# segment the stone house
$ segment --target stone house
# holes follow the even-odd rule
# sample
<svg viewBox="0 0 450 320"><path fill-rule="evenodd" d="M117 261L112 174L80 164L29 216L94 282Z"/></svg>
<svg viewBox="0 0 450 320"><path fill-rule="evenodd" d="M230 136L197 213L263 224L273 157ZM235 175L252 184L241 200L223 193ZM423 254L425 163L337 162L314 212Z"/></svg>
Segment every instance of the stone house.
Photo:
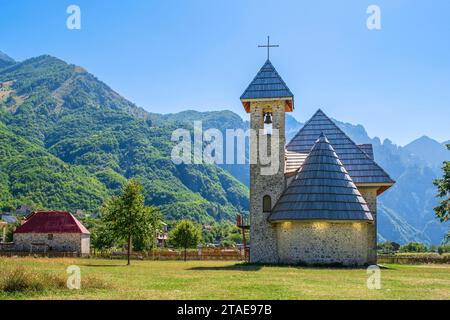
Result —
<svg viewBox="0 0 450 320"><path fill-rule="evenodd" d="M250 137L250 261L254 263L323 264L337 264L349 266L375 264L377 260L376 254L377 246L377 197L395 183L383 169L375 162L372 145L357 145L321 110L317 111L287 145L285 135L285 113L294 111L294 96L268 59L241 97L241 101L246 111L250 116L250 128L257 132ZM261 149L265 144L269 155L278 153L278 169L268 174L271 165L260 161ZM271 142L278 138L278 144Z"/></svg>
<svg viewBox="0 0 450 320"><path fill-rule="evenodd" d="M28 216L23 224L16 229L13 235L14 245L16 251L38 252L74 252L84 256L90 254L90 232L69 212L52 211L48 212L39 211L35 212Z"/></svg>

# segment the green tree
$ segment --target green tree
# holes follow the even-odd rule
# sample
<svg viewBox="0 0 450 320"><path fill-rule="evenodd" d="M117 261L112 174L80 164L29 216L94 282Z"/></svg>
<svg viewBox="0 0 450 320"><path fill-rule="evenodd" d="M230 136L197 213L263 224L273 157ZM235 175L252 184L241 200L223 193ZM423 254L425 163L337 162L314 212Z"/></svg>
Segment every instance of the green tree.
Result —
<svg viewBox="0 0 450 320"><path fill-rule="evenodd" d="M400 247L400 252L426 252L427 250L426 246L422 243L416 242L411 242L407 244Z"/></svg>
<svg viewBox="0 0 450 320"><path fill-rule="evenodd" d="M133 238L140 239L154 239L155 233L160 221L160 214L158 209L154 207L146 207L144 203L144 197L142 191L142 186L134 179L132 179L124 185L121 195L117 196L113 196L106 201L102 208L102 218L112 235L119 240L126 240L128 245L127 251L128 263L130 266L130 258Z"/></svg>
<svg viewBox="0 0 450 320"><path fill-rule="evenodd" d="M201 227L188 220L181 220L170 233L169 237L169 241L177 247L184 249L184 261L186 261L187 253L187 249L190 248L196 247L199 243L201 239Z"/></svg>
<svg viewBox="0 0 450 320"><path fill-rule="evenodd" d="M391 241L387 241L379 245L378 246L380 250L383 254L392 254L394 251L394 247L392 242Z"/></svg>
<svg viewBox="0 0 450 320"><path fill-rule="evenodd" d="M8 242L13 242L13 236L15 229L21 225L21 221L19 220L12 224L8 224L6 228L6 237L5 241Z"/></svg>
<svg viewBox="0 0 450 320"><path fill-rule="evenodd" d="M438 192L437 197L444 198L440 201L440 205L434 208L437 217L443 222L450 220L450 161L445 161L442 169L443 169L444 174L442 179L436 179L433 184L438 187ZM447 147L450 151L450 144L448 144Z"/></svg>
<svg viewBox="0 0 450 320"><path fill-rule="evenodd" d="M450 245L450 232L446 235L445 236L442 242L442 245L448 245L446 244Z"/></svg>

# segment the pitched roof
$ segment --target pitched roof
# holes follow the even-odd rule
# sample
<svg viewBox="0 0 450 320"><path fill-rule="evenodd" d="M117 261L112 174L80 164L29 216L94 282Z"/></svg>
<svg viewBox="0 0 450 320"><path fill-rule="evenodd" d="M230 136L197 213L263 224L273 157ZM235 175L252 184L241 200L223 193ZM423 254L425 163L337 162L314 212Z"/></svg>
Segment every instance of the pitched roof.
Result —
<svg viewBox="0 0 450 320"><path fill-rule="evenodd" d="M244 92L241 97L243 101L244 106L246 106L245 100L252 99L286 98L289 100L293 100L294 95L292 93L269 60L267 60L256 76ZM292 104L290 107L293 108Z"/></svg>
<svg viewBox="0 0 450 320"><path fill-rule="evenodd" d="M324 134L321 134L293 181L284 192L274 207L269 218L271 222L291 220L355 220L372 221L373 219L367 204L344 167L329 141Z"/></svg>
<svg viewBox="0 0 450 320"><path fill-rule="evenodd" d="M285 155L285 174L287 175L291 175L291 176L295 174L304 162L308 155L308 153L301 153L291 152L286 150Z"/></svg>
<svg viewBox="0 0 450 320"><path fill-rule="evenodd" d="M357 146L368 155L370 159L374 160L373 144L362 144Z"/></svg>
<svg viewBox="0 0 450 320"><path fill-rule="evenodd" d="M314 115L288 144L286 147L287 151L299 153L308 153L321 133L325 134L351 177L356 184L393 184L394 182L390 177L369 155L367 147L360 148L329 118L319 109Z"/></svg>
<svg viewBox="0 0 450 320"><path fill-rule="evenodd" d="M23 224L16 229L15 233L76 233L89 234L89 231L69 212L60 212L58 211L44 212L35 212L29 216Z"/></svg>

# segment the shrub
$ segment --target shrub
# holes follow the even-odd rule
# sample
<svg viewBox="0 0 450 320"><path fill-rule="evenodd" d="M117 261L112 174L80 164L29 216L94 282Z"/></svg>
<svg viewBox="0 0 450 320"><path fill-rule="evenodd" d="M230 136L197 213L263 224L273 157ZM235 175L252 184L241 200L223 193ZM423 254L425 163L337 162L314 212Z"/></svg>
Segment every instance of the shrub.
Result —
<svg viewBox="0 0 450 320"><path fill-rule="evenodd" d="M4 272L0 276L0 291L11 293L22 293L41 292L47 290L67 289L67 280L65 274L58 275L53 273L45 273L29 271L21 267L17 267ZM82 278L82 289L101 289L106 288L109 286L101 280L92 276L87 276Z"/></svg>
<svg viewBox="0 0 450 320"><path fill-rule="evenodd" d="M18 292L39 291L43 291L51 282L46 283L40 274L26 271L23 267L18 267L8 271L3 274L0 284L0 289L5 292L11 293Z"/></svg>
<svg viewBox="0 0 450 320"><path fill-rule="evenodd" d="M411 242L407 244L400 247L400 252L426 252L427 250L426 246L422 243L418 242Z"/></svg>

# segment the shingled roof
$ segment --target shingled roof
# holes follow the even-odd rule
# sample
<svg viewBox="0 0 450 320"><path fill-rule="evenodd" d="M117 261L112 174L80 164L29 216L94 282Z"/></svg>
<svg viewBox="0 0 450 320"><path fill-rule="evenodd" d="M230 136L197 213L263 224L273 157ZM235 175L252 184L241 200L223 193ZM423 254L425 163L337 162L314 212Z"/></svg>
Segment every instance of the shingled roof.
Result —
<svg viewBox="0 0 450 320"><path fill-rule="evenodd" d="M269 99L274 98L278 99L285 98L290 101L290 108L293 109L292 99L293 101L294 96L274 67L270 61L271 60L267 60L256 76L241 96L241 100L243 104L246 109L248 108L248 104L247 100L256 99Z"/></svg>
<svg viewBox="0 0 450 320"><path fill-rule="evenodd" d="M69 212L65 212L55 211L45 212L41 211L39 212L35 212L30 215L23 224L16 229L15 233L46 233L50 234L55 233L76 233L89 234L89 231Z"/></svg>
<svg viewBox="0 0 450 320"><path fill-rule="evenodd" d="M285 149L290 152L303 153L309 153L315 142L321 133L324 133L327 137L355 184L378 184L388 186L392 185L394 182L384 170L375 162L371 156L368 146L359 147L329 118L319 109L314 115L288 144Z"/></svg>
<svg viewBox="0 0 450 320"><path fill-rule="evenodd" d="M284 192L274 207L268 221L273 222L291 220L355 220L372 221L373 219L367 204L350 177L332 146L324 134L321 134L293 181Z"/></svg>

